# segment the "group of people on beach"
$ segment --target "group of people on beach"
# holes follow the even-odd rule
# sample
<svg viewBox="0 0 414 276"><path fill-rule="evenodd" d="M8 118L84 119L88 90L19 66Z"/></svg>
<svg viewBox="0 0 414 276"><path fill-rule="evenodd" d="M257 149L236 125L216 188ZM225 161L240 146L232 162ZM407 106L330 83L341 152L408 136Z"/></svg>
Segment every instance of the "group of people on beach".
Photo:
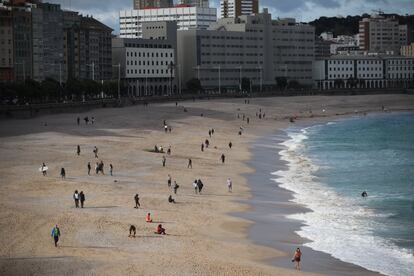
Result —
<svg viewBox="0 0 414 276"><path fill-rule="evenodd" d="M84 203L86 199L84 192L82 191L75 190L73 197L75 204L75 208L84 208ZM195 179L192 184L195 194L201 194L205 184L199 179ZM302 254L299 248L297 248L294 253L292 260L295 264L296 269L300 270L300 263ZM167 181L167 185L176 195L179 186L175 180L173 180L170 174L168 174ZM53 237L55 246L57 246L61 232L57 224L55 225L51 232L51 236ZM102 160L100 162L96 162L95 169L95 174L104 173L104 164ZM157 224L154 234L166 235L166 230L161 224ZM136 237L137 227L131 223L129 230L129 237ZM141 208L140 198L138 192L134 196L135 209ZM229 176L226 181L227 189L230 194L233 190L233 182ZM205 142L201 143L201 151L203 151L210 146L210 141L205 138ZM172 129L170 125L169 127L164 119L163 125L165 133L171 133ZM265 118L265 113L260 108L258 113L256 111L256 116L260 119ZM149 211L145 217L145 221L148 223L153 223L153 220ZM44 162L40 170L45 177L47 174L47 167ZM164 153L164 149L155 145L154 148L154 152L159 153ZM216 129L212 128L207 131L210 139L213 137ZM221 164L225 164L226 158L225 154L223 152L220 157ZM168 197L168 203L176 203L176 201L171 194ZM97 160L98 156L98 148L95 146L93 150L94 156ZM166 168L166 156L162 155L162 166ZM66 178L66 171L62 166L61 171L61 177ZM187 168L192 168L192 159L188 158ZM251 119L243 114L243 121L247 121L248 125ZM80 145L77 145L76 153L79 156L81 152ZM91 169L91 165L89 161L87 165L89 176ZM89 124L89 117L84 117L85 124ZM171 155L171 146L168 146L167 155ZM243 134L244 128L240 126L239 135ZM229 149L232 149L233 144L230 140L228 144ZM113 169L112 164L110 164L110 175L112 175ZM251 100L245 100L244 104L249 104ZM91 123L94 124L95 118L91 117ZM78 126L80 123L80 119L78 116L77 121ZM241 114L236 114L239 119ZM363 196L367 196L363 192Z"/></svg>

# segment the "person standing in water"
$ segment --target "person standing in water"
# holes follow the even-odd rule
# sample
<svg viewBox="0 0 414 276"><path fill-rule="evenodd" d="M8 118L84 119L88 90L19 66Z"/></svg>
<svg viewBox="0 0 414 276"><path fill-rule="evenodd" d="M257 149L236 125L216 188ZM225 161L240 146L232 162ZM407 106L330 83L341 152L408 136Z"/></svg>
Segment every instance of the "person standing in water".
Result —
<svg viewBox="0 0 414 276"><path fill-rule="evenodd" d="M301 270L300 265L301 258L302 252L301 254L300 248L297 248L294 253L293 257L292 262L295 262L295 267L297 270Z"/></svg>
<svg viewBox="0 0 414 276"><path fill-rule="evenodd" d="M51 232L51 236L53 237L55 246L56 248L61 234L59 227L57 226L59 225L55 225L55 227L53 228Z"/></svg>
<svg viewBox="0 0 414 276"><path fill-rule="evenodd" d="M134 197L135 203L135 207L133 208L139 208L140 206L139 200L139 196L137 193Z"/></svg>

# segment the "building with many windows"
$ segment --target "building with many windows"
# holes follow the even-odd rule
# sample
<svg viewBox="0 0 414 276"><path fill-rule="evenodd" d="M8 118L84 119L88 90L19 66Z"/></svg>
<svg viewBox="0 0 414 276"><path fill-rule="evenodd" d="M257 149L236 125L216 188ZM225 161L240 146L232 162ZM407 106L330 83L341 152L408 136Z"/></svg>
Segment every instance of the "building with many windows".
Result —
<svg viewBox="0 0 414 276"><path fill-rule="evenodd" d="M401 47L400 54L403 56L410 57L414 57L414 43L409 44L411 45L406 45Z"/></svg>
<svg viewBox="0 0 414 276"><path fill-rule="evenodd" d="M314 27L304 24L297 24L293 19L277 20L272 20L270 15L265 8L263 13L235 18L225 18L221 19L207 30L188 30L178 31L178 62L183 68L183 84L193 78L199 79L205 89L219 90L223 88L240 90L242 78L248 78L253 88L261 90L274 85L276 77L285 77L290 81L297 81L304 85L312 85L312 64L314 57Z"/></svg>
<svg viewBox="0 0 414 276"><path fill-rule="evenodd" d="M13 52L14 52L13 45L13 25L12 14L10 9L0 7L0 82L7 82L13 80L13 69L14 65Z"/></svg>
<svg viewBox="0 0 414 276"><path fill-rule="evenodd" d="M379 15L368 18L363 18L359 23L359 33L360 49L364 51L379 53L389 53L398 54L401 46L407 44L407 25L400 25L397 19L388 17L384 17Z"/></svg>
<svg viewBox="0 0 414 276"><path fill-rule="evenodd" d="M175 22L157 22L153 23L143 23L143 36L146 38L112 38L112 44L113 62L120 65L120 78L127 85L129 95L139 97L143 96L164 95L169 95L178 93L179 89L176 78L176 26ZM175 27L175 32L170 31ZM114 78L119 77L114 74Z"/></svg>
<svg viewBox="0 0 414 276"><path fill-rule="evenodd" d="M134 9L139 10L137 9L156 8L163 8L172 7L173 5L173 0L133 0L133 5Z"/></svg>
<svg viewBox="0 0 414 276"><path fill-rule="evenodd" d="M119 15L120 29L120 37L127 38L142 38L142 24L148 22L175 21L179 30L200 29L207 29L211 23L217 22L216 8L209 8L194 6L175 6L177 7L152 9L134 10L130 10L120 11Z"/></svg>
<svg viewBox="0 0 414 276"><path fill-rule="evenodd" d="M208 8L209 6L209 0L180 0L180 4L183 5L195 6L199 7L203 7Z"/></svg>
<svg viewBox="0 0 414 276"><path fill-rule="evenodd" d="M414 58L403 57L399 56L332 56L332 57L314 61L314 85L320 89L343 88L372 88L407 87L414 84Z"/></svg>
<svg viewBox="0 0 414 276"><path fill-rule="evenodd" d="M257 14L259 11L259 0L221 0L220 3L221 17L223 18L234 17L238 17L242 15L248 15Z"/></svg>

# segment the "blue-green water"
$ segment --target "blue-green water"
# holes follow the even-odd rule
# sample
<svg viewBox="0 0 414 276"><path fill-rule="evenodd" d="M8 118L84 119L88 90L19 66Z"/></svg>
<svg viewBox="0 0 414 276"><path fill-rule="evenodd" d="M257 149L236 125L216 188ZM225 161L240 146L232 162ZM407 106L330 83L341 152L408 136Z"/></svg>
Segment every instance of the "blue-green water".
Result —
<svg viewBox="0 0 414 276"><path fill-rule="evenodd" d="M410 113L372 115L355 118L299 129L288 129L289 140L282 143L285 147L280 153L282 159L288 162L288 170L275 172L279 185L295 192L295 202L306 205L313 212L293 215L292 218L302 220L306 224L297 234L312 240L307 245L314 249L329 253L335 257L387 275L414 275L414 114ZM369 197L361 198L362 191L367 191Z"/></svg>

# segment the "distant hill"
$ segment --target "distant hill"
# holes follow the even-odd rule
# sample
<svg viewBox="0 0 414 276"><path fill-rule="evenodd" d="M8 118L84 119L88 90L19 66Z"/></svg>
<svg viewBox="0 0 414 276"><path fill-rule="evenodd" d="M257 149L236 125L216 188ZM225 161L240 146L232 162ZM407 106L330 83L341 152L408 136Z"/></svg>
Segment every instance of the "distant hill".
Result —
<svg viewBox="0 0 414 276"><path fill-rule="evenodd" d="M369 17L369 14L364 14L360 16L349 16L341 18L337 17L321 17L313 21L309 22L310 25L315 26L316 32L318 36L323 32L333 32L334 36L341 35L354 35L358 33L359 26L359 22L362 18ZM403 16L395 14L384 14L384 16L394 16L399 19L400 24L406 24L414 28L414 15Z"/></svg>

